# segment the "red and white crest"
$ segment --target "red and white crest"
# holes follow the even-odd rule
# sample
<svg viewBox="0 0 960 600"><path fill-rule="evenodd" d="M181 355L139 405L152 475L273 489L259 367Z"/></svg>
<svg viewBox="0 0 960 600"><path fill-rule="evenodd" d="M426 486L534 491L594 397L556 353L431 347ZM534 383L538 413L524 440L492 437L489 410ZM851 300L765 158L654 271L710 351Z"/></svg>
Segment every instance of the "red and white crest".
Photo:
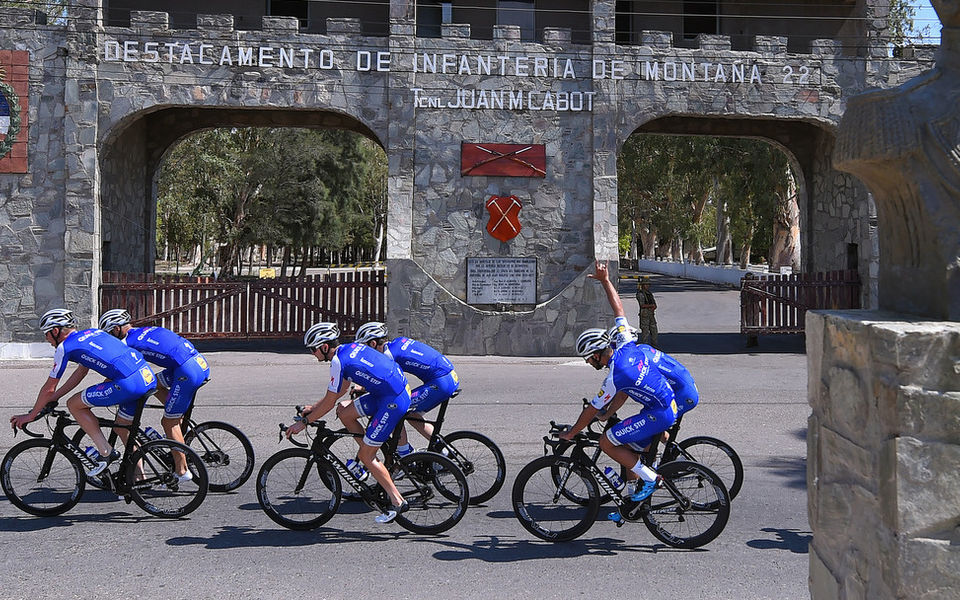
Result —
<svg viewBox="0 0 960 600"><path fill-rule="evenodd" d="M519 199L515 196L491 196L486 203L486 208L490 215L486 228L487 232L493 237L501 241L506 242L518 235L522 227L519 220L519 215L522 205Z"/></svg>

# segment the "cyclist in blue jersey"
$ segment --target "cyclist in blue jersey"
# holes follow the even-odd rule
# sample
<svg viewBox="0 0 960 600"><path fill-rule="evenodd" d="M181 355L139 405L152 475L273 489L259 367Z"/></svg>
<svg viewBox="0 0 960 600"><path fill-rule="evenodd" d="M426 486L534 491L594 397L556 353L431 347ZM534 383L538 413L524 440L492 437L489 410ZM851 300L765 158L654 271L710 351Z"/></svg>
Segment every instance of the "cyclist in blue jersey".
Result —
<svg viewBox="0 0 960 600"><path fill-rule="evenodd" d="M370 322L363 325L357 330L355 342L367 345L383 353L395 361L404 373L414 375L424 383L411 391L410 416L415 418L409 423L429 441L433 433L433 426L423 420L425 413L435 408L454 394L459 387L459 379L450 360L437 350L424 343L401 336L389 342L387 326L381 322ZM401 434L398 451L402 456L413 451L404 429ZM341 412L351 416L358 409L351 405L341 405Z"/></svg>
<svg viewBox="0 0 960 600"><path fill-rule="evenodd" d="M630 398L644 406L640 412L608 428L600 443L600 448L618 463L629 469L645 483L630 496L633 501L642 501L649 497L658 485L659 477L653 469L643 463L639 452L675 422L677 410L674 394L667 381L627 333L628 324L617 292L609 277L606 264L597 260L594 273L587 276L599 281L603 287L619 328L613 349L606 330L598 328L585 330L576 341L577 353L596 369L610 368L598 395L583 410L574 425L559 437L570 440L596 417L605 418L615 412ZM609 519L616 521L623 519L618 512L610 514Z"/></svg>
<svg viewBox="0 0 960 600"><path fill-rule="evenodd" d="M192 343L170 330L160 327L150 327L132 328L130 313L123 309L112 309L102 313L97 326L141 353L147 361L164 369L157 374L158 385L155 394L164 405L164 414L161 421L166 437L180 443L184 443L181 425L183 416L193 403L197 390L209 379L210 371L206 360L194 347ZM181 453L173 453L176 470L180 483L192 479L192 473L187 469L186 456Z"/></svg>
<svg viewBox="0 0 960 600"><path fill-rule="evenodd" d="M135 416L139 399L153 391L156 386L156 377L142 355L99 329L77 330L76 320L72 312L66 309L52 309L41 317L39 326L47 342L55 347L54 364L47 381L41 388L33 409L28 413L11 417L11 423L14 428L22 427L35 419L44 406L67 395L78 385L91 369L106 377L106 381L89 387L66 400L68 409L93 442L99 454L90 456L98 464L86 474L93 476L99 474L112 462L120 457L120 453L110 446L99 426L98 418L92 412L92 407L118 406L117 423L130 424ZM57 386L66 369L68 362L75 362L79 365L62 385ZM117 430L122 440L126 441L129 431L121 428Z"/></svg>
<svg viewBox="0 0 960 600"><path fill-rule="evenodd" d="M643 344L637 341L637 345L647 357L649 362L654 365L667 380L675 395L678 409L678 417L698 406L699 393L692 375L686 367L672 356L647 344ZM615 350L617 346L615 340L622 339L622 336L617 335L621 326L615 325L607 331L611 342L611 347ZM626 326L627 339L638 340L637 331L630 326Z"/></svg>
<svg viewBox="0 0 960 600"><path fill-rule="evenodd" d="M345 427L355 433L364 433L364 438L357 440L360 446L358 458L388 495L394 508L376 517L377 523L389 523L410 507L396 488L388 470L376 457L377 450L390 436L409 408L411 399L409 387L403 374L394 361L365 345L352 343L341 346L339 342L340 331L335 323L321 322L312 326L304 336L304 345L320 362L331 361L330 381L323 398L301 413L306 423L321 418L336 406L338 399L349 391L352 383L362 383L368 391L363 413L371 418L365 431L358 420L342 419ZM306 425L298 420L287 429L287 437L302 432Z"/></svg>

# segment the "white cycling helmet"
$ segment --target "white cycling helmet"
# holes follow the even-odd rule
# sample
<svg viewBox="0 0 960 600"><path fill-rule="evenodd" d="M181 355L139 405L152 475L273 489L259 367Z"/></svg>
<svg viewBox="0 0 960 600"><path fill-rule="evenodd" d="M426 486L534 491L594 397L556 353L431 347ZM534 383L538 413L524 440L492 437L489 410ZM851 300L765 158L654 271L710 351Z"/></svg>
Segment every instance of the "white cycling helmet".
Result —
<svg viewBox="0 0 960 600"><path fill-rule="evenodd" d="M340 335L340 331L336 323L330 322L318 322L308 329L304 336L304 345L310 349L315 349L325 343L330 343L338 340Z"/></svg>
<svg viewBox="0 0 960 600"><path fill-rule="evenodd" d="M126 309L112 309L103 313L100 318L98 324L98 328L108 332L112 330L116 327L128 324L131 322L131 315Z"/></svg>
<svg viewBox="0 0 960 600"><path fill-rule="evenodd" d="M578 355L585 358L596 352L606 349L609 345L610 341L606 331L600 328L591 328L582 332L578 338L576 344L576 351Z"/></svg>
<svg viewBox="0 0 960 600"><path fill-rule="evenodd" d="M49 332L56 327L66 327L75 328L77 324L74 314L68 309L59 308L50 310L43 314L39 321L39 328L45 334Z"/></svg>
<svg viewBox="0 0 960 600"><path fill-rule="evenodd" d="M370 341L388 337L388 331L385 323L379 322L368 322L363 325L357 330L354 342L364 344Z"/></svg>

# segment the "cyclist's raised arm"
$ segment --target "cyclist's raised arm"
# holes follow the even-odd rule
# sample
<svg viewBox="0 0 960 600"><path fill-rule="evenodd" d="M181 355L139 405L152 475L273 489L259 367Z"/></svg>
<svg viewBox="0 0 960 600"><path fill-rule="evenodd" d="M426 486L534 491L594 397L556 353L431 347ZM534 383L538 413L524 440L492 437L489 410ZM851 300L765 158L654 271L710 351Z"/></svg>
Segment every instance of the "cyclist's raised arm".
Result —
<svg viewBox="0 0 960 600"><path fill-rule="evenodd" d="M617 291L614 285L610 280L606 261L601 262L598 259L595 264L595 273L586 275L590 278L598 280L603 287L610 305L615 317L625 317L625 313Z"/></svg>

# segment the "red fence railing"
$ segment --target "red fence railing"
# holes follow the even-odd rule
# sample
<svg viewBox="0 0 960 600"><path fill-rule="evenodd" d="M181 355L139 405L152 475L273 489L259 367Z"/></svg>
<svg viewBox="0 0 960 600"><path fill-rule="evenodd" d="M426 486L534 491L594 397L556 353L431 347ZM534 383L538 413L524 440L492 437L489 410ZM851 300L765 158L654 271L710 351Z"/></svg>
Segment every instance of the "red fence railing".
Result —
<svg viewBox="0 0 960 600"><path fill-rule="evenodd" d="M814 309L860 309L860 280L857 271L852 270L760 276L749 274L741 280L741 333L751 335L777 333L800 333L804 331L806 310Z"/></svg>
<svg viewBox="0 0 960 600"><path fill-rule="evenodd" d="M384 270L367 270L271 279L217 281L210 277L173 276L137 273L104 272L100 289L100 311L112 308L125 308L130 311L136 325L158 325L172 330L189 339L297 338L313 323L323 320L337 322L345 335L353 334L358 326L371 320L384 321L386 312L386 280Z"/></svg>

